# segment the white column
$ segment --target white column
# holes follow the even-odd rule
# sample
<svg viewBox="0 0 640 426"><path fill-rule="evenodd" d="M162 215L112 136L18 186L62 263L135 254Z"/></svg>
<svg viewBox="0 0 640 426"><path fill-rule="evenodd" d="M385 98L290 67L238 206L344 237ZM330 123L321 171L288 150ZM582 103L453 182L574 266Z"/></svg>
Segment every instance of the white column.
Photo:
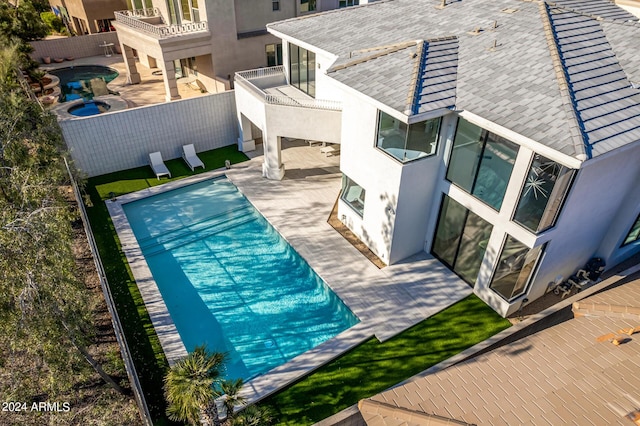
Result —
<svg viewBox="0 0 640 426"><path fill-rule="evenodd" d="M284 165L281 161L281 137L268 135L264 131L263 134L264 162L263 165L263 177L273 180L282 180L285 174Z"/></svg>
<svg viewBox="0 0 640 426"><path fill-rule="evenodd" d="M142 81L140 75L137 71L136 62L132 48L123 44L121 46L123 53L123 57L127 71L129 83L134 84L138 84Z"/></svg>
<svg viewBox="0 0 640 426"><path fill-rule="evenodd" d="M160 62L162 66L164 84L165 88L166 97L166 101L169 101L181 99L181 97L178 91L177 84L175 76L175 70L173 60L165 61L163 58Z"/></svg>
<svg viewBox="0 0 640 426"><path fill-rule="evenodd" d="M251 121L245 117L242 113L238 112L239 120L239 132L240 136L238 139L238 149L242 152L246 152L255 150L255 140L253 137L252 130Z"/></svg>

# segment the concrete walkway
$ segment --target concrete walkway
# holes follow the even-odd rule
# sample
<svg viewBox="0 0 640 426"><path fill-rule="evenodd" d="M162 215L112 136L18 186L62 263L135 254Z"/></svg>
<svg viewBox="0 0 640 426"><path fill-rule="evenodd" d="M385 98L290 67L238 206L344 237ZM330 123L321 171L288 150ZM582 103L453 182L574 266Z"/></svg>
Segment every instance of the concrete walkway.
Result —
<svg viewBox="0 0 640 426"><path fill-rule="evenodd" d="M321 146L310 146L303 141L283 142L282 156L286 171L285 180L272 182L261 177L262 159L260 150L251 153L252 159L224 171L226 175L345 303L360 320L359 324L310 351L277 368L248 382L244 389L244 396L252 402L267 396L375 335L381 342L388 339L464 298L472 292L470 287L430 255L422 253L397 264L381 269L377 268L328 224L327 219L340 190L339 156L327 157L320 153ZM127 222L116 203L107 202L123 245L153 322L168 359L173 361L184 355L184 346L176 343L177 334L155 285L149 285L153 281L130 230L126 230ZM117 204L153 194L215 175L220 175L222 171L215 171L145 190L119 198Z"/></svg>

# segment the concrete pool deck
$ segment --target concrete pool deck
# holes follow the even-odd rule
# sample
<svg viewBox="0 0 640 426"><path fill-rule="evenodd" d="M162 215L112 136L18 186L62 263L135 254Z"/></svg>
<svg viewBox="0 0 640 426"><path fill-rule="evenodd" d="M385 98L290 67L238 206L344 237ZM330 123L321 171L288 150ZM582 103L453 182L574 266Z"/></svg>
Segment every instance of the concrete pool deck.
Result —
<svg viewBox="0 0 640 426"><path fill-rule="evenodd" d="M389 267L378 269L329 225L327 219L340 191L339 157L325 157L318 146L310 146L302 141L283 142L282 158L287 172L283 181L272 181L262 178L262 157L260 149L249 154L252 160L235 165L229 170L209 172L123 196L107 204L122 245L168 360L171 364L187 353L184 348L122 210L121 204L222 174L226 175L261 213L324 280L360 320L359 324L283 365L247 382L242 393L251 402L261 399L292 382L373 336L384 341L429 317L471 294L471 288L437 260L424 252Z"/></svg>

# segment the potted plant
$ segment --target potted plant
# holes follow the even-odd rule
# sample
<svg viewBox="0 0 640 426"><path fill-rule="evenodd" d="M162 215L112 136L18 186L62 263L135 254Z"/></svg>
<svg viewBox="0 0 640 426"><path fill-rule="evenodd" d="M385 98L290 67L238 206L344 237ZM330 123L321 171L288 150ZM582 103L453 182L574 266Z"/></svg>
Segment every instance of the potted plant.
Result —
<svg viewBox="0 0 640 426"><path fill-rule="evenodd" d="M46 57L42 57L42 62L45 64L50 64L51 62L51 57L49 56L44 56Z"/></svg>

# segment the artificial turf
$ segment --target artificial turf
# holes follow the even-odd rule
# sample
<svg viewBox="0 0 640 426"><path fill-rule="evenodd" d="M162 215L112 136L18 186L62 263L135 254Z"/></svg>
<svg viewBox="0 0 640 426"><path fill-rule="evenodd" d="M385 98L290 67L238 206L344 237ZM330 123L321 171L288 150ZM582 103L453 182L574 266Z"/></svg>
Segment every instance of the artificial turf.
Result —
<svg viewBox="0 0 640 426"><path fill-rule="evenodd" d="M510 326L509 321L501 317L474 294L381 344L374 337L285 389L261 402L273 411L279 425L310 425L355 404L361 399L372 396L488 338Z"/></svg>
<svg viewBox="0 0 640 426"><path fill-rule="evenodd" d="M452 356L508 327L510 323L498 315L476 296L470 296L382 344L373 338L267 399L262 404L270 407L279 425L305 425L312 424L356 403L361 399L374 395ZM168 179L157 180L148 166L89 178L86 187L89 219L111 290L154 424L161 425L172 423L165 418L165 403L162 391L162 383L167 363L138 289L124 256L103 200L167 182ZM227 159L233 164L247 160L246 156L233 146L198 154L206 166L207 171L223 167ZM199 168L194 174L181 159L165 161L172 174L172 180L204 172Z"/></svg>

